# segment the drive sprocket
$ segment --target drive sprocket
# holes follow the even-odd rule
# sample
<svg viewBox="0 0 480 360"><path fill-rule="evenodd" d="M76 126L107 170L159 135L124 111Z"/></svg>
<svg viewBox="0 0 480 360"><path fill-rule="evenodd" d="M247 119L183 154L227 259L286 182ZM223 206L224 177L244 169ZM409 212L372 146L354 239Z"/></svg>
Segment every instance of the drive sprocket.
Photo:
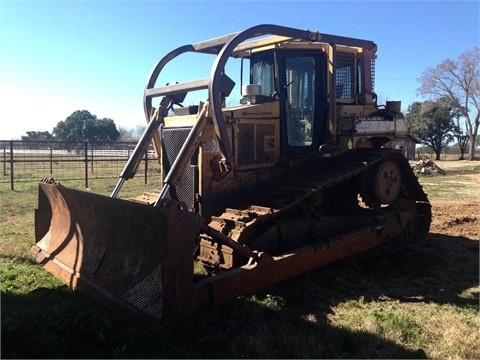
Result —
<svg viewBox="0 0 480 360"><path fill-rule="evenodd" d="M400 167L394 159L387 158L374 166L363 176L361 195L365 204L370 207L378 207L382 205L389 205L395 202L399 197L402 187L402 175Z"/></svg>

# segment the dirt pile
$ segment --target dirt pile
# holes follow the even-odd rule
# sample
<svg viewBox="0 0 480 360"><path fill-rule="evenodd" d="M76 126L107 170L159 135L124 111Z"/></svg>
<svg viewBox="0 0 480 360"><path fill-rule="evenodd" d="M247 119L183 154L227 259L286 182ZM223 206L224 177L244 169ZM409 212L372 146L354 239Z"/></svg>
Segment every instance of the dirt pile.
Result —
<svg viewBox="0 0 480 360"><path fill-rule="evenodd" d="M412 168L415 174L420 175L431 175L433 174L446 175L446 174L445 170L441 168L441 167L431 160L425 157L423 157L417 162L412 166Z"/></svg>

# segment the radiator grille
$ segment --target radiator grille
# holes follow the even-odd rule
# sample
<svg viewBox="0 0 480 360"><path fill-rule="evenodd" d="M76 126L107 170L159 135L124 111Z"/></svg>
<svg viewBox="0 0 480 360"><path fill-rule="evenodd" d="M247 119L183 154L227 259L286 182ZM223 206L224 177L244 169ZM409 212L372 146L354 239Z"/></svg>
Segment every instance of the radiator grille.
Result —
<svg viewBox="0 0 480 360"><path fill-rule="evenodd" d="M165 178L174 162L181 148L185 142L191 129L189 128L171 128L162 130L162 178ZM173 199L181 201L185 203L189 209L194 209L194 197L195 193L194 184L194 167L187 165L184 170L178 184L171 187L169 193L166 197L168 199Z"/></svg>

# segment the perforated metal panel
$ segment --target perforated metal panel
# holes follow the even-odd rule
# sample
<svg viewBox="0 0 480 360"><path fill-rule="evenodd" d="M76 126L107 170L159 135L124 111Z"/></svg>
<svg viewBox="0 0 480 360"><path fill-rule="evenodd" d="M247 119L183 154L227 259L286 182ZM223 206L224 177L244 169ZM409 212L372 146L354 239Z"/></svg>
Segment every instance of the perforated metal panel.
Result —
<svg viewBox="0 0 480 360"><path fill-rule="evenodd" d="M371 62L371 77L372 89L370 90L374 91L375 79L375 59L372 59Z"/></svg>
<svg viewBox="0 0 480 360"><path fill-rule="evenodd" d="M335 72L336 80L336 97L342 99L350 99L354 97L354 89L356 77L356 69L355 54L351 53L342 53L338 52L336 56L336 74Z"/></svg>
<svg viewBox="0 0 480 360"><path fill-rule="evenodd" d="M187 138L191 128L168 128L162 130L162 178L164 179L174 162L180 150ZM171 187L167 198L178 200L184 202L189 209L193 209L195 192L194 185L194 168L188 164L184 170L178 184Z"/></svg>
<svg viewBox="0 0 480 360"><path fill-rule="evenodd" d="M136 308L144 312L156 320L162 320L163 316L164 305L163 301L164 297L163 290L161 265L159 265L152 273L136 286L121 296L120 298Z"/></svg>

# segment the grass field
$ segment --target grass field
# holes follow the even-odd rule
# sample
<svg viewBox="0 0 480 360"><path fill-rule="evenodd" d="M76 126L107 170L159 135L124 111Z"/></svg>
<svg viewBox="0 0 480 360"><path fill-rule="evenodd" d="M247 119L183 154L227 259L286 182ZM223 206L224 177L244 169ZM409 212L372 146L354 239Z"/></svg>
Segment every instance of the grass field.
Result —
<svg viewBox="0 0 480 360"><path fill-rule="evenodd" d="M222 306L197 311L183 325L173 328L141 329L80 294L70 290L33 261L28 252L34 241L33 211L36 206L37 184L25 183L16 191L2 190L0 194L1 251L0 266L1 292L1 358L422 358L467 359L480 358L479 269L480 203L480 174L478 167L466 162L441 176L419 177L432 203L434 218L429 236L422 241L401 245L387 245L296 277L265 289L253 295L244 296ZM111 182L91 184L91 191L109 195L112 188ZM126 196L146 189L142 184L126 189ZM73 183L65 185L82 187Z"/></svg>

